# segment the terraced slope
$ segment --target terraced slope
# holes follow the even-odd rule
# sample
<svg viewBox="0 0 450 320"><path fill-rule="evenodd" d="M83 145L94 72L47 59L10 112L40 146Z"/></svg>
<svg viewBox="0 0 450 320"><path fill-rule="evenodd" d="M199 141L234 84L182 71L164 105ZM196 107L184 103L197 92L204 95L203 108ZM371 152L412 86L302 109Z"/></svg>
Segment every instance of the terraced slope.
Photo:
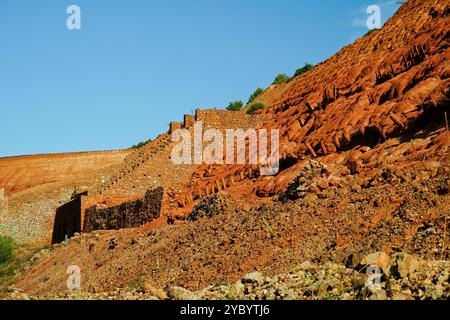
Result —
<svg viewBox="0 0 450 320"><path fill-rule="evenodd" d="M74 193L89 190L101 182L103 175L122 162L131 150L119 150L117 151L109 151L38 155L4 158L0 158L0 187L5 189L8 200L8 217L4 223L16 230L15 236L18 240L27 241L41 240L46 242L50 242L56 208L69 200Z"/></svg>
<svg viewBox="0 0 450 320"><path fill-rule="evenodd" d="M40 155L35 155L14 157L0 158L0 188L4 188L6 193L10 194L18 192L40 185L62 181L68 179L120 163L132 151L128 150L120 150L116 151L110 151L88 152Z"/></svg>

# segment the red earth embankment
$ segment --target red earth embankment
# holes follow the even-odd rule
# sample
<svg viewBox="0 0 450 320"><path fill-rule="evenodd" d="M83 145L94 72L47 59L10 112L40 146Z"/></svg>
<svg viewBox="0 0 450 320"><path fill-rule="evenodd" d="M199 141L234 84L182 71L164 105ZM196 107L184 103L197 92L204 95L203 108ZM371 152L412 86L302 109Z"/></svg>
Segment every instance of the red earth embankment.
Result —
<svg viewBox="0 0 450 320"><path fill-rule="evenodd" d="M80 175L84 175L96 170L120 163L132 151L128 150L119 150L115 151L86 152L36 155L0 158L0 188L4 188L7 194L18 192L35 186L48 183L57 182Z"/></svg>

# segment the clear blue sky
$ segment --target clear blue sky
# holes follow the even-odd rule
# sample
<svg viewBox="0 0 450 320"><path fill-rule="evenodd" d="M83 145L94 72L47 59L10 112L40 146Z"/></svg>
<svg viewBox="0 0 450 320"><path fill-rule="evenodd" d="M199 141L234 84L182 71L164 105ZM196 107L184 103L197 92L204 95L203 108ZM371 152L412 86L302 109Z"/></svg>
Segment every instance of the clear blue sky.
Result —
<svg viewBox="0 0 450 320"><path fill-rule="evenodd" d="M277 74L283 72L291 74L305 62L319 63L367 32L363 25L368 16L365 11L369 4L381 3L383 23L400 7L394 1L354 0L303 1L299 0L107 0L42 0L36 1L14 0L0 0L0 156L126 148L140 141L152 138L166 130L170 121L181 120L184 113L189 113L196 108L225 108L229 101L239 99L246 101L255 87L267 87ZM67 6L75 4L81 7L81 30L66 29Z"/></svg>

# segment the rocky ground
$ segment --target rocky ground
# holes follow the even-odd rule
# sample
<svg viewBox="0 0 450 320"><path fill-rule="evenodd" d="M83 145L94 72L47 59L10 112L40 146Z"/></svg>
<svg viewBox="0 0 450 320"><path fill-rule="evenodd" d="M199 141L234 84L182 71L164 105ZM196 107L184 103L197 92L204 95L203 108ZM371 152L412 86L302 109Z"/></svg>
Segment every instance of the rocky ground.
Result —
<svg viewBox="0 0 450 320"><path fill-rule="evenodd" d="M66 292L62 294L36 295L30 295L12 286L8 288L7 292L0 294L0 299L27 300L31 299L104 300L164 300L168 299L183 300L322 300L330 299L335 300L409 300L450 299L450 261L428 261L403 253L395 253L390 256L384 253L379 252L363 257L356 270L335 263L328 263L319 266L309 262L305 262L295 267L291 272L274 276L265 276L258 272L249 273L234 283L220 283L195 292L176 286L170 286L163 289L154 287L151 281L145 281L136 285L133 289L120 289L104 292L93 292L82 290ZM371 269L375 273L370 276Z"/></svg>
<svg viewBox="0 0 450 320"><path fill-rule="evenodd" d="M350 175L335 177L336 181L325 186L322 182L327 173L320 163L311 162L278 200L252 206L235 200L225 193L214 195L198 205L184 223L152 229L128 229L117 231L101 231L77 235L66 245L60 244L40 253L29 266L14 279L14 286L21 290L6 294L11 298L19 297L121 299L167 297L179 298L170 287L181 287L191 291L177 290L201 299L206 298L266 299L286 298L312 299L323 298L343 299L364 298L433 298L448 297L448 278L450 254L448 247L449 221L449 164L430 161L412 165L408 168L381 167L368 176ZM358 289L356 278L364 282L367 277L362 260L373 252L382 252L391 257L389 271L382 278L382 290L368 291L363 286ZM418 261L425 261L417 271L404 274L396 272L397 256L402 252L415 256ZM67 291L67 268L72 265L80 266L82 292ZM250 290L238 285L239 281L256 271L264 275L252 282ZM319 275L326 275L329 290L318 288ZM143 291L145 283L152 285Z"/></svg>

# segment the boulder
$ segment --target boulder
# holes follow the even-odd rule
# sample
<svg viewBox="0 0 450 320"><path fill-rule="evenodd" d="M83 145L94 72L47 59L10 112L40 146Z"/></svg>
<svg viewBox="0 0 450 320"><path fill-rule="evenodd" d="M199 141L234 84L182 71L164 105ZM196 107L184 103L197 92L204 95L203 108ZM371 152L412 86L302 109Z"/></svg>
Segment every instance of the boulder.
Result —
<svg viewBox="0 0 450 320"><path fill-rule="evenodd" d="M395 265L397 270L400 277L404 278L408 276L412 273L414 272L421 271L422 269L425 265L425 261L419 258L410 255L405 253L400 253L393 255L393 257L392 257L395 261Z"/></svg>
<svg viewBox="0 0 450 320"><path fill-rule="evenodd" d="M384 274L389 275L391 266L392 265L390 256L389 255L383 252L377 252L364 256L360 262L360 265L368 267L372 266L376 266L381 268Z"/></svg>
<svg viewBox="0 0 450 320"><path fill-rule="evenodd" d="M167 294L170 299L177 300L199 300L199 296L193 292L189 290L180 287L174 286L168 288L167 293Z"/></svg>
<svg viewBox="0 0 450 320"><path fill-rule="evenodd" d="M261 273L256 271L248 274L243 277L241 281L243 283L257 283L262 281L262 275Z"/></svg>

